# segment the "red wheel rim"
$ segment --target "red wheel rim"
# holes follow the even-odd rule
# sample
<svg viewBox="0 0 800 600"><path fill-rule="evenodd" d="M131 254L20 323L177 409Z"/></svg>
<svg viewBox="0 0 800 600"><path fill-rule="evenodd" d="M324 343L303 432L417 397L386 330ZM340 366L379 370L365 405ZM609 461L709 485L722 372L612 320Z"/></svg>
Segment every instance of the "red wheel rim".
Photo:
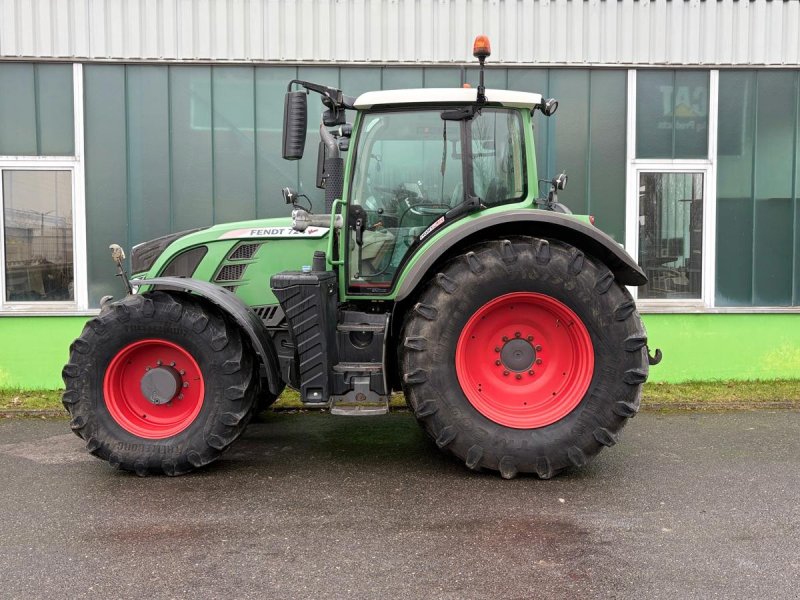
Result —
<svg viewBox="0 0 800 600"><path fill-rule="evenodd" d="M190 353L177 344L162 339L145 339L127 345L116 354L107 368L104 379L104 393L106 406L113 419L125 430L139 437L150 439L163 439L180 433L192 423L202 408L204 396L204 381L200 368ZM148 371L159 367L173 369L178 380L178 389L170 401L163 404L154 404L142 393L141 380Z"/></svg>
<svg viewBox="0 0 800 600"><path fill-rule="evenodd" d="M502 425L519 429L529 429L547 426L565 417L581 402L591 382L594 364L593 346L587 329L579 317L563 303L549 296L530 292L515 292L498 297L479 308L466 324L459 338L455 359L457 376L462 389L473 407L490 420Z"/></svg>

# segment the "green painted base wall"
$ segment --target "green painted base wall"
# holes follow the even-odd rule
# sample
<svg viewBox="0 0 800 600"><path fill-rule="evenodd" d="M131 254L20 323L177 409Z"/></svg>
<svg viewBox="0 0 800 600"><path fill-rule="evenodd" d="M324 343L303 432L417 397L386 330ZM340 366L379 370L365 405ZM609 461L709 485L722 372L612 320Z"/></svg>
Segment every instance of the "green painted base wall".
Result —
<svg viewBox="0 0 800 600"><path fill-rule="evenodd" d="M61 369L68 360L70 343L79 336L86 321L87 317L14 317L0 317L0 389L55 389L63 387L61 376Z"/></svg>
<svg viewBox="0 0 800 600"><path fill-rule="evenodd" d="M650 381L660 381L673 383L692 380L730 379L735 380L772 379L800 379L800 313L794 314L651 314L643 316L647 329L650 349L661 348L664 354L663 363L651 368Z"/></svg>
<svg viewBox="0 0 800 600"><path fill-rule="evenodd" d="M663 363L651 369L650 381L677 382L692 380L730 379L738 380L800 378L800 314L737 314L659 315L644 315L651 348L661 348L664 354ZM68 357L68 349L72 340L78 336L87 319L83 317L0 317L0 389L56 389L62 386L61 369Z"/></svg>

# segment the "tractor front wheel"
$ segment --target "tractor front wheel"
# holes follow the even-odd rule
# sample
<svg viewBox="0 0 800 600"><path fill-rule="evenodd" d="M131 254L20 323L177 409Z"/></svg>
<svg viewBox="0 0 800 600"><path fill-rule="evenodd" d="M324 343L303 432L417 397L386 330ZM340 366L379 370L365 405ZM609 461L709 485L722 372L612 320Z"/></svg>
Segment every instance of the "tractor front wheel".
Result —
<svg viewBox="0 0 800 600"><path fill-rule="evenodd" d="M213 306L194 296L177 293L154 292L129 296L104 308L100 315L87 323L81 335L70 347L70 362L62 369L66 389L62 400L71 416L71 429L85 440L88 451L116 467L143 475L154 473L178 475L212 462L240 435L252 415L258 381L252 356L237 326Z"/></svg>
<svg viewBox="0 0 800 600"><path fill-rule="evenodd" d="M628 290L618 284L606 266L572 246L556 240L521 237L484 243L447 262L422 291L404 326L401 358L404 392L418 420L439 447L462 459L469 468L497 470L506 479L525 472L548 478L569 467L581 467L604 447L613 445L628 418L638 411L641 387L648 374L645 330Z"/></svg>

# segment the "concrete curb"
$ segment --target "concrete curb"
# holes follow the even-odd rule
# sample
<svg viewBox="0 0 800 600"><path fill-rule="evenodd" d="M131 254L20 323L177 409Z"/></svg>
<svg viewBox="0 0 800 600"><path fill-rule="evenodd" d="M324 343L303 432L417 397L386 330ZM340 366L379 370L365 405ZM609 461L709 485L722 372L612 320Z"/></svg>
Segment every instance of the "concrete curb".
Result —
<svg viewBox="0 0 800 600"><path fill-rule="evenodd" d="M0 409L0 418L56 418L67 418L70 416L65 409Z"/></svg>
<svg viewBox="0 0 800 600"><path fill-rule="evenodd" d="M695 412L738 411L783 410L800 409L800 400L779 400L777 401L749 402L735 401L728 402L684 403L654 403L642 404L641 410L648 412L668 411Z"/></svg>
<svg viewBox="0 0 800 600"><path fill-rule="evenodd" d="M642 404L641 410L647 412L675 411L680 412L723 412L730 411L743 412L767 410L800 410L800 400L779 400L775 401L751 403L737 401L733 402L683 403L650 403ZM65 409L0 409L0 419L21 418L68 418L69 416ZM277 407L269 409L270 412L283 413L295 412L299 413L326 412L326 409L309 409L302 407ZM409 412L408 408L404 406L390 407L390 412L395 413Z"/></svg>

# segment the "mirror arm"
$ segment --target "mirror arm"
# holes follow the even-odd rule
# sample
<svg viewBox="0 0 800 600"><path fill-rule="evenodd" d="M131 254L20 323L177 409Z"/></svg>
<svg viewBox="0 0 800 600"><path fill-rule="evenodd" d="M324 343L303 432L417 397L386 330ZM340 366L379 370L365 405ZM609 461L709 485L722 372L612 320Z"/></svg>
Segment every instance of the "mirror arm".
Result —
<svg viewBox="0 0 800 600"><path fill-rule="evenodd" d="M337 108L354 109L355 98L349 96L345 96L341 90L315 83L297 79L290 81L287 87L287 91L291 91L292 85L296 84L302 86L308 91L312 91L319 94L333 106Z"/></svg>

